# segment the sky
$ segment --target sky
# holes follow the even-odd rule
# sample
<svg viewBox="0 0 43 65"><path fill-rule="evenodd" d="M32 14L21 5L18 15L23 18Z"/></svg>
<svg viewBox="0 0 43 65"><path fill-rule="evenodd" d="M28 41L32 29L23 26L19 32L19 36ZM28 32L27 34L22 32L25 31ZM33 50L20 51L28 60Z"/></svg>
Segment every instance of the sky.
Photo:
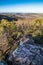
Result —
<svg viewBox="0 0 43 65"><path fill-rule="evenodd" d="M6 12L12 13L10 12L15 13L43 13L43 0L0 0L0 13L8 13Z"/></svg>

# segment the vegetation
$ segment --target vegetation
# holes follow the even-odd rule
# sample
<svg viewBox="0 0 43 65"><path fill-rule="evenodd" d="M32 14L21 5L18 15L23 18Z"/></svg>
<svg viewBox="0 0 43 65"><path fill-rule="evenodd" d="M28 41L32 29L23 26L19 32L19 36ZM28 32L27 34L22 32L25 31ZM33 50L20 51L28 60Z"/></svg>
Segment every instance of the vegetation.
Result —
<svg viewBox="0 0 43 65"><path fill-rule="evenodd" d="M13 21L9 22L8 20L2 19L0 23L0 37L5 34L6 34L7 40L8 40L8 44L11 48L14 44L15 43L18 43L16 42L20 40L20 39L24 37L30 36L35 40L33 41L37 44L43 44L43 19L41 18L37 19L34 19L30 22L28 22L28 25L23 23L21 26L21 24L17 25L16 22ZM15 45L17 48L17 44ZM1 54L1 50L0 52ZM0 56L1 56L1 55L0 54Z"/></svg>
<svg viewBox="0 0 43 65"><path fill-rule="evenodd" d="M42 40L43 40L42 36L43 37L43 19L42 18L39 18L39 19L34 19L32 20L33 21L28 23L28 25L27 25L23 23L23 24L18 26L16 24L14 21L10 22L4 19L2 19L0 24L0 36L1 34L7 33L7 37L10 44L12 44L14 40L16 40L19 39L19 37L21 37L21 36L31 35L33 37L33 39L36 39L36 37L37 37L37 42L39 43L40 42L40 43L43 43ZM38 36L38 37L37 36ZM42 39L42 40L41 39Z"/></svg>
<svg viewBox="0 0 43 65"><path fill-rule="evenodd" d="M40 44L38 43L43 44L43 18L37 18L39 19L34 19L30 22L28 22L28 25L23 23L23 24L18 26L19 29L17 29L21 32L23 32L21 33L25 36L29 36L28 35L32 37L34 39L35 43Z"/></svg>

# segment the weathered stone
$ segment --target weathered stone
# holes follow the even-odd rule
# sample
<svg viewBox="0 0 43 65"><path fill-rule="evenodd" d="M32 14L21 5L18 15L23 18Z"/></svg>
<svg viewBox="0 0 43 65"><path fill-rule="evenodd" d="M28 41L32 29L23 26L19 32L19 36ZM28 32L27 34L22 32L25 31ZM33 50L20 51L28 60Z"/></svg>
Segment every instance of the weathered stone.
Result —
<svg viewBox="0 0 43 65"><path fill-rule="evenodd" d="M4 61L0 61L0 65L6 65L8 64Z"/></svg>
<svg viewBox="0 0 43 65"><path fill-rule="evenodd" d="M29 44L27 41L24 43L19 45L15 51L13 51L12 55L15 60L15 61L17 64L17 65L21 64L19 65L43 65L43 57L41 53L40 54L40 50L38 46Z"/></svg>

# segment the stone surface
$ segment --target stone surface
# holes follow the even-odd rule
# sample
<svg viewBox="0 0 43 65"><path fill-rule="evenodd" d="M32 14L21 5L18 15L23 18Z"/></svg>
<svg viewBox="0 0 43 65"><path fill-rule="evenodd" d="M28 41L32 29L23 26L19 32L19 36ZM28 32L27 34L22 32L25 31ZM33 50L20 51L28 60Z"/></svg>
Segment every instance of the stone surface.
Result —
<svg viewBox="0 0 43 65"><path fill-rule="evenodd" d="M15 65L43 65L43 57L42 53L43 55L43 50L40 50L40 48L38 46L30 44L29 43L27 40L26 42L19 45L15 51L13 51L12 55L15 61L14 63L12 64L14 65L15 62L17 63Z"/></svg>
<svg viewBox="0 0 43 65"><path fill-rule="evenodd" d="M6 65L8 64L4 61L0 61L0 65Z"/></svg>

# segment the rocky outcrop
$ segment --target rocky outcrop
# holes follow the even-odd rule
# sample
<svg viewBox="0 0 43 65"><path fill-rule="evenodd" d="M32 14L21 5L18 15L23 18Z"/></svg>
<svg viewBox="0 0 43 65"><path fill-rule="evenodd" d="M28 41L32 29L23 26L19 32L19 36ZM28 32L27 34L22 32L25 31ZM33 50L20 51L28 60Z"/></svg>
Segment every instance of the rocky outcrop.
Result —
<svg viewBox="0 0 43 65"><path fill-rule="evenodd" d="M15 64L16 65L43 65L43 49L35 45L33 45L29 44L29 40L28 43L26 40L26 42L18 46L18 48L14 51L13 51L12 55L14 60L13 65ZM31 43L32 43L32 42L31 41ZM10 58L10 60L11 60L11 59Z"/></svg>
<svg viewBox="0 0 43 65"><path fill-rule="evenodd" d="M1 62L0 60L0 65L7 65L7 63L6 62L2 60Z"/></svg>

